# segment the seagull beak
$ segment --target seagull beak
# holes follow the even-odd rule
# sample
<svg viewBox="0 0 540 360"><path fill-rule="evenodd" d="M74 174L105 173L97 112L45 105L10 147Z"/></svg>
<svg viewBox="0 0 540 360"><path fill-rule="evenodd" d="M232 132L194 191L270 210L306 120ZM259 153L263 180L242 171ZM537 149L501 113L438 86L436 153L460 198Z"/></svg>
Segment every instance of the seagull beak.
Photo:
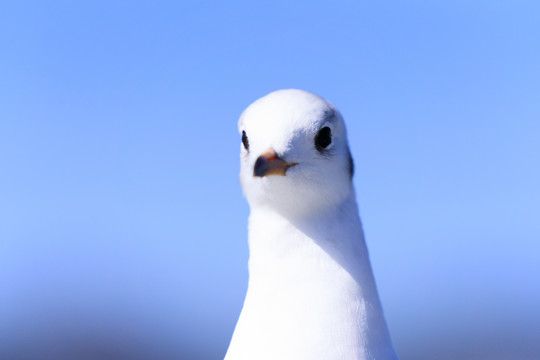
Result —
<svg viewBox="0 0 540 360"><path fill-rule="evenodd" d="M262 177L270 175L278 175L285 176L287 169L297 164L298 163L289 163L282 159L278 156L274 149L270 148L259 156L255 163L253 175L255 177Z"/></svg>

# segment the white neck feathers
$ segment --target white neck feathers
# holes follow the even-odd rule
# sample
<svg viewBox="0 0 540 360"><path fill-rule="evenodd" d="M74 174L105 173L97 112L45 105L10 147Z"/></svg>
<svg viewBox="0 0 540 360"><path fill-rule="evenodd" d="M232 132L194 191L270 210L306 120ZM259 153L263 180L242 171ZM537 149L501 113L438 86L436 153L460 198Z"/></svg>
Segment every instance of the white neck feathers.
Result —
<svg viewBox="0 0 540 360"><path fill-rule="evenodd" d="M295 359L330 359L334 360L369 359L396 359L378 297L370 265L354 195L349 198L337 208L309 218L287 219L269 209L263 208L252 209L249 221L249 242L250 250L248 290L242 312L226 356L227 360Z"/></svg>

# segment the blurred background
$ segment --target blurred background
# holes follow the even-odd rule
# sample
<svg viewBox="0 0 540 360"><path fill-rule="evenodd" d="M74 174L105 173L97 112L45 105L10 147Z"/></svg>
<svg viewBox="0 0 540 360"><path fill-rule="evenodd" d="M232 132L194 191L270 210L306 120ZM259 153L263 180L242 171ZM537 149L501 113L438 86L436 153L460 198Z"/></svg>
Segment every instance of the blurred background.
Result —
<svg viewBox="0 0 540 360"><path fill-rule="evenodd" d="M300 88L314 92L334 103L345 117L357 170L354 180L372 263L392 337L402 360L444 359L540 359L540 3L533 1L401 1L397 2L347 1L51 1L3 1L0 11L0 359L223 359L247 288L247 206L238 183L240 138L235 125L242 110L256 99L278 88Z"/></svg>

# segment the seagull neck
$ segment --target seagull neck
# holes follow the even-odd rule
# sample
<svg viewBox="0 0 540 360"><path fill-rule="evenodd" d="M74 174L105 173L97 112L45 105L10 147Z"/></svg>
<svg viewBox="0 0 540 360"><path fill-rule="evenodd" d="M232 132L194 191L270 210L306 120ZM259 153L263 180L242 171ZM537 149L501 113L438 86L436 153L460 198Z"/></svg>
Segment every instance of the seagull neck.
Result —
<svg viewBox="0 0 540 360"><path fill-rule="evenodd" d="M313 257L327 258L343 267L355 278L362 277L364 282L369 286L373 283L367 250L365 245L361 223L358 214L358 210L354 194L352 194L340 204L302 217L286 217L268 208L262 208L252 209L249 222L250 270L250 277L256 271L258 262L265 263L266 270L289 259L299 262L313 260Z"/></svg>
<svg viewBox="0 0 540 360"><path fill-rule="evenodd" d="M249 224L249 241L250 249L248 290L244 306L242 324L251 329L250 341L259 341L270 339L272 343L283 343L293 348L298 345L304 350L313 348L317 351L335 350L335 352L321 358L369 359L373 358L396 359L388 332L372 273L355 200L353 195L339 206L313 216L293 219L285 217L269 209L252 209ZM307 333L305 340L298 339L299 333ZM347 349L345 355L337 355L343 349ZM289 339L296 339L291 346ZM314 355L309 358L320 358Z"/></svg>
<svg viewBox="0 0 540 360"><path fill-rule="evenodd" d="M251 207L251 211L249 220L250 224L250 230L254 227L264 227L268 229L278 230L282 227L294 227L301 231L318 230L326 233L344 226L348 229L355 228L361 233L362 229L354 193L353 193L337 204L330 205L310 212L298 214L293 212L288 213L276 210L270 207L260 206ZM353 235L359 235L356 231Z"/></svg>

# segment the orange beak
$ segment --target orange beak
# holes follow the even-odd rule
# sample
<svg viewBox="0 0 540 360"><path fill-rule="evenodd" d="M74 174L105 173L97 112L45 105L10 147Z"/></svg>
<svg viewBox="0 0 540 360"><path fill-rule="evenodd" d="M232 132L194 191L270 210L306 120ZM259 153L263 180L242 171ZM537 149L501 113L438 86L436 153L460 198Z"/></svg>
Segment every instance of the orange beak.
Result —
<svg viewBox="0 0 540 360"><path fill-rule="evenodd" d="M253 177L262 177L270 175L278 175L285 176L288 169L289 168L297 164L298 163L289 163L282 159L278 156L274 149L270 148L259 156L255 163Z"/></svg>

